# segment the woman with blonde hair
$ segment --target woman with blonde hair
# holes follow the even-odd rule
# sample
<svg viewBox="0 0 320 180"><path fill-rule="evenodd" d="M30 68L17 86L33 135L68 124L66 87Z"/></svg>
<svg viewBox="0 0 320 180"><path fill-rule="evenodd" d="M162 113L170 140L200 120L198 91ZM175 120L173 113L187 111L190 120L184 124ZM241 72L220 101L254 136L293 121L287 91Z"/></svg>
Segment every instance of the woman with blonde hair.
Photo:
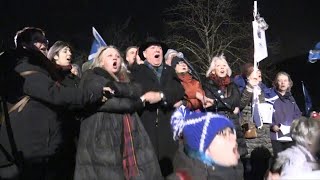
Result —
<svg viewBox="0 0 320 180"><path fill-rule="evenodd" d="M126 70L122 66L123 62L118 49L113 46L109 46L100 48L89 70L85 72L79 86L84 87L93 83L105 85L111 89L106 95L105 103L87 107L86 118L82 121L76 159L75 179L81 179L85 180L90 179L161 179L161 172L150 140L136 112L138 109L143 107L143 102L148 101L148 97L147 93L142 96L140 86L129 81Z"/></svg>
<svg viewBox="0 0 320 180"><path fill-rule="evenodd" d="M238 112L239 114L240 97L240 93L238 89L236 84L232 81L230 77L232 73L231 69L224 55L222 55L213 57L212 61L208 70L206 74L207 80L205 84L205 91L207 97L216 100L208 107L207 105L207 110L210 111L227 116L231 119L235 125L237 132L237 140L239 147L239 153L243 158L247 153L247 149L243 133L240 126Z"/></svg>

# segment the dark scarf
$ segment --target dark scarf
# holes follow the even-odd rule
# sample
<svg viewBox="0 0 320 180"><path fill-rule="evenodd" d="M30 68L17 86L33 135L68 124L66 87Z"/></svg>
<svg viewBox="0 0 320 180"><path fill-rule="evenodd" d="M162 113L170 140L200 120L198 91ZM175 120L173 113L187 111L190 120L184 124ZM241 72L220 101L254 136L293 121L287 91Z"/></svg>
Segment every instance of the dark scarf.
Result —
<svg viewBox="0 0 320 180"><path fill-rule="evenodd" d="M212 73L209 77L209 79L213 81L218 85L219 89L224 90L225 90L225 89L231 82L231 80L229 76L223 77L218 77L217 75L213 74Z"/></svg>
<svg viewBox="0 0 320 180"><path fill-rule="evenodd" d="M62 82L65 78L67 76L71 74L72 65L64 66L59 65L55 64L57 65L55 66L59 74L60 74L57 80L58 82Z"/></svg>
<svg viewBox="0 0 320 180"><path fill-rule="evenodd" d="M155 67L151 65L148 61L144 61L144 63L147 67L153 71L157 78L160 83L160 81L162 73L163 67L164 66L163 63L158 67Z"/></svg>
<svg viewBox="0 0 320 180"><path fill-rule="evenodd" d="M291 92L287 92L283 95L279 93L281 92L277 91L276 92L276 93L281 101L285 101L285 99L287 99L293 102L295 101L292 96Z"/></svg>

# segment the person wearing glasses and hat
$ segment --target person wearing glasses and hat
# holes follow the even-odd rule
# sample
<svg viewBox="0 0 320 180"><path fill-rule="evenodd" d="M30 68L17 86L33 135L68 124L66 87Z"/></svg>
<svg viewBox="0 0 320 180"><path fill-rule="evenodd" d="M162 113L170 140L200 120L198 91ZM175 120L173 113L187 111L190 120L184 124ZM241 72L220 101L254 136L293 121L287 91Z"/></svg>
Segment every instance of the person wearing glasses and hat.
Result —
<svg viewBox="0 0 320 180"><path fill-rule="evenodd" d="M154 38L149 38L139 46L139 55L142 60L144 60L144 64L139 65L131 72L134 80L135 81L141 84L143 90L145 102L145 106L143 110L139 112L142 122L150 138L153 145L159 161L162 173L165 177L173 171L172 164L172 159L174 154L178 147L178 144L173 141L170 125L170 117L174 109L174 105L178 102L183 99L184 94L184 90L173 68L165 64L163 58L163 52L167 52L167 46L163 43Z"/></svg>

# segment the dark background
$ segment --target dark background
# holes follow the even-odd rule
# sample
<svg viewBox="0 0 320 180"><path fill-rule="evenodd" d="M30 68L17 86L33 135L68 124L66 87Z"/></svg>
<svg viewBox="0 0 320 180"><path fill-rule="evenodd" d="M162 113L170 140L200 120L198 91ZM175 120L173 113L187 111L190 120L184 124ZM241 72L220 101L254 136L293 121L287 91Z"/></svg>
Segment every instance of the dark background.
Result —
<svg viewBox="0 0 320 180"><path fill-rule="evenodd" d="M108 35L103 31L116 23L124 22L130 17L131 20L127 31L136 33L136 43L142 42L147 35L156 36L162 38L165 36L166 29L163 11L167 8L173 6L178 2L174 0L73 0L47 0L0 0L0 51L13 47L13 38L16 31L26 26L35 26L44 29L51 44L58 40L62 40L70 42L76 49L80 49L84 52L89 52L92 40L92 34L91 27L94 26L108 43ZM259 12L269 25L269 29L266 31L267 41L275 41L280 42L279 53L268 57L260 64L266 66L276 66L281 70L287 71L292 77L294 81L294 85L293 92L302 111L304 107L301 85L301 81L304 81L312 97L315 107L319 106L320 99L318 93L320 90L320 83L317 79L320 75L319 63L311 64L307 62L307 53L320 40L319 21L318 11L320 3L319 0L260 0L258 3ZM234 2L238 4L236 11L237 16L243 16L248 22L252 21L253 0L240 0Z"/></svg>

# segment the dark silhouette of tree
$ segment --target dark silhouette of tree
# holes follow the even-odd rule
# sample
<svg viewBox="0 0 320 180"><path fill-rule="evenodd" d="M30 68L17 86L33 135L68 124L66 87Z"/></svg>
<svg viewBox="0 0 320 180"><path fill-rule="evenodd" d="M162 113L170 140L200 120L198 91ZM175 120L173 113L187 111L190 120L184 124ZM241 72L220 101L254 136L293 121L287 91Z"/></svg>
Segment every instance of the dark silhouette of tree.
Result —
<svg viewBox="0 0 320 180"><path fill-rule="evenodd" d="M177 5L167 10L168 17L167 21L170 31L166 42L180 50L188 53L191 57L190 61L194 64L204 73L207 69L213 57L222 53L225 54L230 65L233 69L239 70L239 65L249 61L253 59L253 42L252 37L251 22L246 22L240 19L237 19L233 11L236 7L232 0L180 0Z"/></svg>

